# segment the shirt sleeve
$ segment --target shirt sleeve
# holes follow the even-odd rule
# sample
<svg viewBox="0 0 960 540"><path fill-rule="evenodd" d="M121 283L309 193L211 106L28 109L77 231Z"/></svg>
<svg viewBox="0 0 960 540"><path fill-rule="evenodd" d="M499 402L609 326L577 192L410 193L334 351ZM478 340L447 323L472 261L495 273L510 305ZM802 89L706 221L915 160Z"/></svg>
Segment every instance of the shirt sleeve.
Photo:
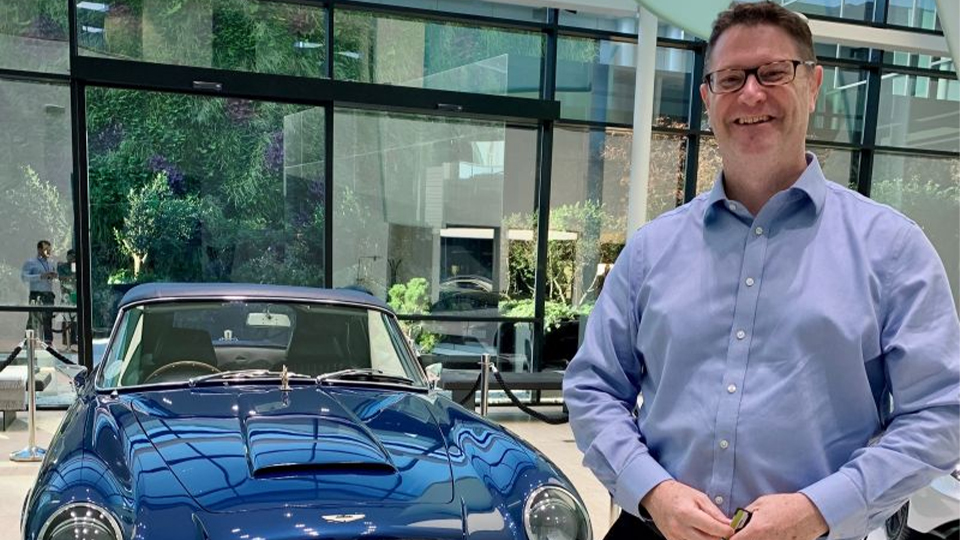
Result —
<svg viewBox="0 0 960 540"><path fill-rule="evenodd" d="M21 272L21 280L28 283L31 282L36 282L40 280L41 276L41 270L32 260L28 260L23 264Z"/></svg>
<svg viewBox="0 0 960 540"><path fill-rule="evenodd" d="M601 295L589 317L583 343L567 369L564 378L564 401L570 413L570 423L578 447L584 454L583 462L609 491L618 505L635 516L638 512L639 502L653 487L671 477L649 452L633 415L639 393L642 360L636 352L635 339L640 315L635 307L636 295L631 286L631 280L637 278L634 258L638 240L636 234L621 254L606 280Z"/></svg>
<svg viewBox="0 0 960 540"><path fill-rule="evenodd" d="M818 507L830 529L829 539L862 537L883 523L913 492L955 469L960 459L960 324L942 263L932 246L917 226L912 224L900 233L900 244L885 274L881 274L882 351L888 389L893 402L885 430L874 444L856 451L840 470L801 491Z"/></svg>

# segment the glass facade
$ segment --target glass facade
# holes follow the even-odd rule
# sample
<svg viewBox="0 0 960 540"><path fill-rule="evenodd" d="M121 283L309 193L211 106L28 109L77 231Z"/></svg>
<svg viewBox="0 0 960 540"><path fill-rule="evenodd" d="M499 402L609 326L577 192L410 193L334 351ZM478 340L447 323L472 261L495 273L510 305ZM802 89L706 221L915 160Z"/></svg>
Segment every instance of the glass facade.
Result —
<svg viewBox="0 0 960 540"><path fill-rule="evenodd" d="M0 350L12 350L28 326L52 329L51 342L73 351L81 322L89 335L103 336L113 320L117 298L136 283L154 281L242 281L361 288L393 305L424 357L452 365L474 362L479 354L496 354L504 370L561 369L577 349L580 320L588 314L610 266L626 241L637 56L637 18L463 0L417 0L328 3L287 0L5 0L0 7L0 148L0 203L9 224L0 242ZM808 133L808 149L818 155L827 177L900 209L924 227L958 286L957 237L960 88L951 58L817 43L826 77ZM643 220L650 220L711 187L722 164L698 97L704 43L675 27L660 23L654 73L654 116ZM818 17L871 25L939 31L934 0L783 0L793 9ZM37 258L37 241L48 240L52 303L32 299L23 264ZM76 12L75 51L71 57L70 12ZM398 85L415 103L396 100ZM223 82L197 89L193 81Z"/></svg>
<svg viewBox="0 0 960 540"><path fill-rule="evenodd" d="M116 302L133 284L153 281L196 282L247 282L323 286L325 169L323 108L256 101L120 89L90 88L86 94L88 135L93 326L107 332L116 315Z"/></svg>
<svg viewBox="0 0 960 540"><path fill-rule="evenodd" d="M321 77L325 75L326 42L324 9L302 4L249 0L187 1L171 3L165 0L105 0L98 2L77 0L78 45L81 55L114 59L308 77Z"/></svg>
<svg viewBox="0 0 960 540"><path fill-rule="evenodd" d="M960 210L960 158L939 158L883 153L877 155L874 164L871 195L875 200L893 206L915 221L922 229L937 250L947 272L956 305L960 307Z"/></svg>
<svg viewBox="0 0 960 540"><path fill-rule="evenodd" d="M342 80L432 89L521 97L539 97L541 85L541 67L544 44L543 35L538 33L423 20L358 11L335 11L334 72L336 78Z"/></svg>
<svg viewBox="0 0 960 540"><path fill-rule="evenodd" d="M0 69L9 69L55 73L67 73L69 69L68 14L66 1L60 0L6 0L0 4Z"/></svg>

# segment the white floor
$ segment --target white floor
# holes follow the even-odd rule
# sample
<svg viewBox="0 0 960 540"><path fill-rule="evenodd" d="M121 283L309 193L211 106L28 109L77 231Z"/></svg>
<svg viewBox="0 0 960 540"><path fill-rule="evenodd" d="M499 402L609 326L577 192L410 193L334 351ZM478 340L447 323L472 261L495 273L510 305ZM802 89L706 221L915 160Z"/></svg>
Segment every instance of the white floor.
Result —
<svg viewBox="0 0 960 540"><path fill-rule="evenodd" d="M610 499L605 489L581 464L581 454L576 448L569 425L549 425L532 419L518 410L508 407L496 407L491 409L490 417L536 446L566 473L584 499L591 517L595 538L600 540L609 527ZM25 413L20 413L17 421L5 432L0 432L0 531L18 530L23 500L37 473L40 464L14 463L4 459L12 452L27 446L28 433ZM62 411L39 411L37 415L37 444L43 447L47 447L62 417ZM885 540L882 532L876 531L869 536L869 540ZM553 408L543 410L554 414L559 409Z"/></svg>

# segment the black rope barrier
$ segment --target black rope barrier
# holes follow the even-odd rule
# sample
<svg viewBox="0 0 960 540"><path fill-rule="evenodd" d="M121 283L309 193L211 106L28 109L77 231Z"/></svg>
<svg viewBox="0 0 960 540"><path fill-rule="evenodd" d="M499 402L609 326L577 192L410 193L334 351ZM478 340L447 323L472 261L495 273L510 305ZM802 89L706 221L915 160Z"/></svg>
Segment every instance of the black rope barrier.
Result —
<svg viewBox="0 0 960 540"><path fill-rule="evenodd" d="M522 411L534 418L551 425L557 425L569 422L569 414L565 413L555 417L547 415L535 410L522 402L517 398L506 384L499 371L493 368L492 372L503 390L511 402ZM478 377L478 386L480 380Z"/></svg>
<svg viewBox="0 0 960 540"><path fill-rule="evenodd" d="M463 399L458 401L459 405L466 407L468 403L476 397L476 393L479 389L481 384L481 378L482 377L478 376L473 386L467 394ZM470 407L475 406L471 402Z"/></svg>
<svg viewBox="0 0 960 540"><path fill-rule="evenodd" d="M63 363L71 365L77 365L77 363L71 360L63 355L58 351L48 344L43 344L42 348L56 359Z"/></svg>
<svg viewBox="0 0 960 540"><path fill-rule="evenodd" d="M22 350L26 343L26 340L19 343L2 363L0 363L0 373L13 362Z"/></svg>

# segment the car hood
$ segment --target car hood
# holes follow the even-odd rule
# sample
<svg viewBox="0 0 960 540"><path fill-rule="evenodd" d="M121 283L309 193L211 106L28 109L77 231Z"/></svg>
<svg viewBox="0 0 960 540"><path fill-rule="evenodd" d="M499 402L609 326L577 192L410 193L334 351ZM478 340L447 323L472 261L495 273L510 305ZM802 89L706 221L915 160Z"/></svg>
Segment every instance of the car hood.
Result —
<svg viewBox="0 0 960 540"><path fill-rule="evenodd" d="M453 501L454 491L447 448L426 396L402 391L382 391L358 388L303 386L284 391L277 386L241 386L197 388L144 392L129 396L129 406L148 439L188 493L208 512L248 511L280 507L302 507L429 504L444 505Z"/></svg>

